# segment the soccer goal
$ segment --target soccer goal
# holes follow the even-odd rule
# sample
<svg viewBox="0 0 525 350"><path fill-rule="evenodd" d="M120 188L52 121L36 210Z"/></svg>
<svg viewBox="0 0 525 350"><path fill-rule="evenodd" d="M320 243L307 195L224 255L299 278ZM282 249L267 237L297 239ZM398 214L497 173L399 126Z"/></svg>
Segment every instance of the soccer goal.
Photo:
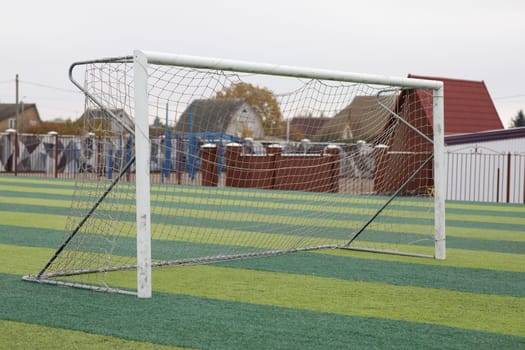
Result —
<svg viewBox="0 0 525 350"><path fill-rule="evenodd" d="M335 248L445 259L443 102L442 82L229 60L186 56L157 52L135 51L133 56L103 59L74 63L70 69L71 80L86 95L85 112L82 117L85 132L78 156L79 171L64 240L40 271L23 279L31 281L151 297L152 291L152 268L216 262L312 251L333 254Z"/></svg>

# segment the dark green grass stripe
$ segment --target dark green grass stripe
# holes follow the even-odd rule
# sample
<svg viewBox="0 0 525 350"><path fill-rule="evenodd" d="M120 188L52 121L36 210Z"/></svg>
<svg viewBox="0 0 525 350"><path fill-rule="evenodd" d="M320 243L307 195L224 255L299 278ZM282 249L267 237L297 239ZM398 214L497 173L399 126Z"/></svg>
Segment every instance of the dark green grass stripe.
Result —
<svg viewBox="0 0 525 350"><path fill-rule="evenodd" d="M524 273L504 271L449 267L365 259L347 256L343 257L323 254L301 253L295 253L269 258L249 259L233 262L219 263L223 265L258 270L330 277L347 280L356 280L435 288L445 288L451 290L480 293L525 297L525 277ZM152 241L152 256L158 260L170 260L176 258L187 258L222 253L226 248L221 246L208 244L195 244L173 241ZM63 238L63 233L46 230L38 232L29 229L17 228L8 234L0 233L0 243L22 246L56 248ZM121 238L115 250L115 255L134 256L136 251L136 241L132 238ZM500 281L516 281L511 284L505 284ZM5 232L5 226L0 226L0 232ZM473 279L465 279L466 274ZM102 239L99 234L95 238Z"/></svg>
<svg viewBox="0 0 525 350"><path fill-rule="evenodd" d="M441 348L454 349L477 348L518 348L525 345L525 338L438 326L382 319L339 315L278 307L214 300L196 297L155 293L153 300L142 300L130 297L20 282L19 276L0 274L0 318L8 320L38 324L155 343L205 349L306 349L378 348L401 349Z"/></svg>

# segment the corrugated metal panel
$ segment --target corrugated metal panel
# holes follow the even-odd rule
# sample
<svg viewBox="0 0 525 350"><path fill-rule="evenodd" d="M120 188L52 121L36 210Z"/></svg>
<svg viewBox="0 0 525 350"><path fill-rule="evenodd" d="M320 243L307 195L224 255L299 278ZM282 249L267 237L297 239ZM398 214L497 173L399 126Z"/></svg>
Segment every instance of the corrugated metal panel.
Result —
<svg viewBox="0 0 525 350"><path fill-rule="evenodd" d="M446 200L457 200L489 202L525 203L525 154L485 153L455 152L447 152L446 156L447 174L447 185Z"/></svg>

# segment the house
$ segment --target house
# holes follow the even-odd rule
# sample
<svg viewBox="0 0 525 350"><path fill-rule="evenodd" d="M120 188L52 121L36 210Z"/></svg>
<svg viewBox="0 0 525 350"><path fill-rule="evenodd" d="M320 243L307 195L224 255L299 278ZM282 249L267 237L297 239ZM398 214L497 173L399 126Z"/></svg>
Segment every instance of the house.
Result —
<svg viewBox="0 0 525 350"><path fill-rule="evenodd" d="M111 114L107 111L99 108L87 108L76 122L79 123L89 120L87 124L87 131L97 131L100 127L100 123L105 123L104 129L113 133L117 134L122 131L122 125L124 125L131 129L134 129L134 121L124 109L118 108L109 110ZM113 116L117 117L119 119L115 119Z"/></svg>
<svg viewBox="0 0 525 350"><path fill-rule="evenodd" d="M18 106L18 121L17 118L17 104L0 104L0 130L3 131L7 129L16 129L19 133L23 133L26 128L38 126L42 123L36 104L19 103Z"/></svg>
<svg viewBox="0 0 525 350"><path fill-rule="evenodd" d="M465 133L477 132L496 129L503 129L503 126L486 87L484 81L476 81L408 75L409 78L425 79L442 81L444 85L444 136ZM390 130L392 135L386 143L387 147L384 152L378 152L376 175L374 185L377 193L391 193L408 179L411 173L419 167L428 157L432 150L432 144L414 130L401 123L397 123L395 116L390 116L386 128ZM421 89L402 90L395 104L395 112L403 117L421 133L432 140L433 136L432 91ZM405 189L405 193L424 193L433 187L432 176L432 161L411 181Z"/></svg>
<svg viewBox="0 0 525 350"><path fill-rule="evenodd" d="M219 132L239 137L251 137L255 139L259 139L264 137L263 121L256 111L243 99L199 99L192 102L181 115L175 127L175 131L179 133L215 133Z"/></svg>
<svg viewBox="0 0 525 350"><path fill-rule="evenodd" d="M364 141L368 143L373 143L376 136L382 132L390 116L390 112L394 107L396 99L396 95L392 94L391 95L375 96L355 96L350 104L326 122L316 135L316 139L320 141L343 142L349 142Z"/></svg>
<svg viewBox="0 0 525 350"><path fill-rule="evenodd" d="M298 141L302 139L314 139L316 135L325 125L331 118L324 117L302 116L297 116L290 119L289 127L290 139Z"/></svg>
<svg viewBox="0 0 525 350"><path fill-rule="evenodd" d="M500 129L504 128L484 81L478 81L444 78L421 76L408 74L408 78L412 78L442 81L444 84L444 94L445 136L456 134L460 134L492 130ZM427 117L431 123L432 111L428 110ZM417 91L421 98L421 91Z"/></svg>

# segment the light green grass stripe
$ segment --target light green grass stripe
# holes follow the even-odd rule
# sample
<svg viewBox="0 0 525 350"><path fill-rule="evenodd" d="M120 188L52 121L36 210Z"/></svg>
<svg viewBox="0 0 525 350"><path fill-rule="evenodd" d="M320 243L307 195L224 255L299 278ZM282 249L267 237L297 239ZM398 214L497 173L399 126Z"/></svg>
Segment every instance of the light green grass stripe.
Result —
<svg viewBox="0 0 525 350"><path fill-rule="evenodd" d="M523 336L525 332L525 324L521 321L525 308L525 298L481 294L408 286L399 286L376 282L347 281L331 278L230 268L207 265L189 267L153 270L154 291L203 297L231 301L357 316L372 317L448 326L503 334ZM2 272L14 274L25 274L44 262L41 257L50 253L50 249L7 246L0 245L0 264ZM124 288L134 288L136 274L133 270L109 274L109 283Z"/></svg>
<svg viewBox="0 0 525 350"><path fill-rule="evenodd" d="M12 211L0 211L0 222L6 225L10 225L15 227L19 227L36 228L34 229L42 228L60 230L64 230L67 217L62 215L41 214L31 213L27 213Z"/></svg>
<svg viewBox="0 0 525 350"><path fill-rule="evenodd" d="M0 348L5 349L37 349L44 350L67 349L89 350L110 349L120 349L153 350L157 349L162 350L180 350L184 348L129 340L108 336L93 334L84 332L51 327L34 324L16 322L12 321L0 320Z"/></svg>

